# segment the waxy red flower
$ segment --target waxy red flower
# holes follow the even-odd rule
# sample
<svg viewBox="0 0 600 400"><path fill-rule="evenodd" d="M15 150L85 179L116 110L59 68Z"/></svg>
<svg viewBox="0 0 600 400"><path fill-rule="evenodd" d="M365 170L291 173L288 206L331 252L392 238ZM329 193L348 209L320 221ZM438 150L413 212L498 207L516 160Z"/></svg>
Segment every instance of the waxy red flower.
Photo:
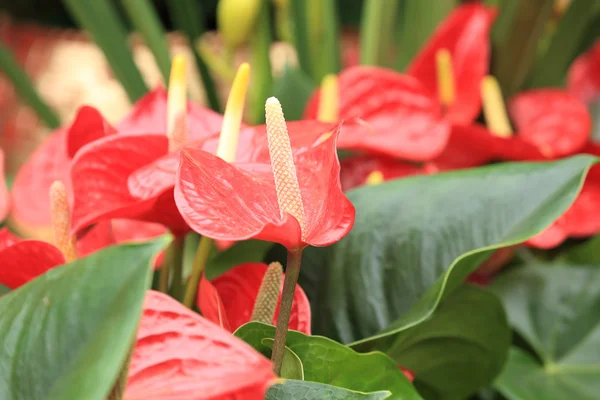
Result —
<svg viewBox="0 0 600 400"><path fill-rule="evenodd" d="M62 128L52 133L32 155L19 171L15 179L11 192L13 206L11 210L10 221L18 231L26 235L51 240L52 237L49 189L54 181L64 182L70 202L72 204L71 180L69 172L71 160L79 151L87 145L102 138L112 136L116 132L97 110L91 107L84 106L78 112L71 126L67 128ZM120 220L99 230L112 232L119 243L137 238L146 239L162 234L165 230L156 225L124 220Z"/></svg>
<svg viewBox="0 0 600 400"><path fill-rule="evenodd" d="M198 292L197 305L205 318L227 330L233 332L243 324L250 322L254 306L256 302L260 287L268 267L265 263L249 263L237 266L220 276L210 281L203 277ZM311 314L309 301L301 287L297 284L295 292L290 321L288 328L310 335ZM279 311L278 305L271 324L275 325ZM278 303L281 301L281 290ZM283 286L283 278L280 285Z"/></svg>
<svg viewBox="0 0 600 400"><path fill-rule="evenodd" d="M269 386L276 382L271 362L247 344L182 305L168 296L158 292L148 291L145 302L129 370L129 376L124 396L125 400L163 400L167 399L218 400L235 399L262 400Z"/></svg>
<svg viewBox="0 0 600 400"><path fill-rule="evenodd" d="M2 150L0 150L0 221L4 221L9 212L10 206L10 198L7 187L5 179L4 168L4 154Z"/></svg>
<svg viewBox="0 0 600 400"><path fill-rule="evenodd" d="M376 67L355 67L344 70L339 76L339 119L353 121L340 136L338 144L340 148L365 151L381 155L415 161L430 160L441 154L447 143L452 124L468 125L478 115L481 102L479 92L480 82L487 72L489 60L489 31L496 15L494 10L477 3L459 6L437 29L430 40L408 68L408 75ZM447 52L452 70L453 99L445 105L438 98L438 82L435 62L439 52ZM321 94L317 90L309 101L305 114L306 119L316 119ZM355 122L362 119L371 129L365 129L365 124Z"/></svg>
<svg viewBox="0 0 600 400"><path fill-rule="evenodd" d="M167 133L167 96L164 90L159 88L143 97L135 106L131 114L116 127L117 135L94 141L77 153L71 168L74 198L73 215L73 230L79 231L94 223L113 218L127 218L159 223L169 228L176 233L182 233L188 230L173 201L173 191L174 179L178 158L178 151L170 151ZM219 131L222 123L222 116L210 110L188 103L187 108L187 138L191 141L202 138Z"/></svg>
<svg viewBox="0 0 600 400"><path fill-rule="evenodd" d="M336 138L342 126L311 121L296 121L287 124L301 199L304 206L304 226L287 212L283 216L279 206L273 170L269 160L266 146L258 147L253 161L237 160L231 164L207 152L190 145L182 151L175 192L177 206L190 227L200 234L219 240L232 240L237 241L253 238L281 243L289 249L301 248L307 245L326 246L340 240L351 228L354 221L354 207L342 193L339 176L340 168L336 152ZM251 128L254 133L253 137L265 141L267 137L266 126Z"/></svg>
<svg viewBox="0 0 600 400"><path fill-rule="evenodd" d="M598 39L588 51L577 58L570 67L567 78L567 84L568 90L576 96L582 101L587 104L597 101L600 93L600 39Z"/></svg>

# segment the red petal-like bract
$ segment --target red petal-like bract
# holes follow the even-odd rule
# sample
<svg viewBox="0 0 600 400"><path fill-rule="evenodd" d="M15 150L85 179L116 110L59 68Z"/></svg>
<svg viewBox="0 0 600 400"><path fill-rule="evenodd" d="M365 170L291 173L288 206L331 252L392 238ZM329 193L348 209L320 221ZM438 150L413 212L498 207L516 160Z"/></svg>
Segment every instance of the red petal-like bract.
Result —
<svg viewBox="0 0 600 400"><path fill-rule="evenodd" d="M271 362L244 342L195 313L191 311L173 299L161 293L149 291L146 298L129 370L129 378L124 397L125 400L262 400L269 385L275 381Z"/></svg>
<svg viewBox="0 0 600 400"><path fill-rule="evenodd" d="M52 268L65 263L65 259L61 251L51 244L46 242L35 240L22 240L13 236L6 228L0 229L0 284L4 285L12 289L15 289L42 274Z"/></svg>
<svg viewBox="0 0 600 400"><path fill-rule="evenodd" d="M403 161L385 157L357 156L341 160L341 184L344 191L367 184L367 179L372 172L377 171L381 172L385 181L398 178L416 175L423 173L422 167Z"/></svg>
<svg viewBox="0 0 600 400"><path fill-rule="evenodd" d="M587 104L597 99L600 95L600 39L598 39L588 51L576 59L571 66L567 78L568 90L582 101Z"/></svg>
<svg viewBox="0 0 600 400"><path fill-rule="evenodd" d="M408 73L416 78L429 90L432 95L437 95L438 85L436 71L436 54L438 50L446 49L452 54L452 63L455 80L456 96L455 102L446 110L446 116L452 123L465 124L471 123L478 114L481 106L480 89L481 80L488 72L490 48L489 32L497 14L496 10L477 3L469 3L456 8L436 30L425 46L417 55L408 68Z"/></svg>
<svg viewBox="0 0 600 400"><path fill-rule="evenodd" d="M518 131L518 137L522 140L533 144L541 150L549 158L569 156L576 153L583 148L589 137L591 128L591 118L585 105L574 96L560 89L540 89L517 94L509 103L509 111Z"/></svg>
<svg viewBox="0 0 600 400"><path fill-rule="evenodd" d="M226 314L229 326L232 332L251 320L252 313L262 281L267 270L268 266L262 263L248 263L237 266L213 280L210 284L216 290L219 301L214 301L214 293L210 289L204 290L204 285L200 287L198 295L198 307L206 318L218 324L220 315L218 306L220 302ZM297 284L295 292L289 324L289 329L300 331L306 334L310 335L311 314L309 301L301 287ZM278 304L272 323L274 326L280 309ZM278 302L281 302L281 290ZM283 279L281 283L283 289Z"/></svg>
<svg viewBox="0 0 600 400"><path fill-rule="evenodd" d="M89 106L84 106L79 109L74 121L68 131L66 141L67 156L72 159L79 149L91 142L116 133L116 130L108 123L97 109Z"/></svg>
<svg viewBox="0 0 600 400"><path fill-rule="evenodd" d="M416 78L383 68L358 66L346 69L340 74L338 83L340 92L339 119L348 121L343 128L338 141L338 148L358 150L409 160L420 161L429 160L439 155L445 146L449 135L449 124L444 120L441 106L438 101ZM320 96L318 89L308 102L305 114L306 119L316 119Z"/></svg>
<svg viewBox="0 0 600 400"><path fill-rule="evenodd" d="M227 331L234 332L235 329L232 330L230 325L228 316L220 296L215 286L202 274L197 293L197 305L203 316L208 320L216 324Z"/></svg>
<svg viewBox="0 0 600 400"><path fill-rule="evenodd" d="M341 190L339 174L340 168L336 152L336 140L340 126L331 129L331 125L299 122L288 124L292 148L298 149L299 142L306 145L294 152L294 160L304 208L305 230L302 235L298 222L288 214L282 216L279 208L271 164L252 162L229 164L217 157L204 151L189 147L183 150L175 190L175 200L182 215L191 228L197 232L217 240L242 240L253 238L281 243L289 249L297 249L307 245L327 246L341 239L353 226L355 210Z"/></svg>

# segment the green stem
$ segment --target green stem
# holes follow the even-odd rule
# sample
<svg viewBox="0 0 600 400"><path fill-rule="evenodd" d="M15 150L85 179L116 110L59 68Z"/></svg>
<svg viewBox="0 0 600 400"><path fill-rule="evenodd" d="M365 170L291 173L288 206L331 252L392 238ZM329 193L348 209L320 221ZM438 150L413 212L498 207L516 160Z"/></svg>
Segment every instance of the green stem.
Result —
<svg viewBox="0 0 600 400"><path fill-rule="evenodd" d="M80 26L84 28L91 37L102 50L114 74L120 82L132 102L137 100L146 93L148 89L133 59L128 43L127 32L112 1L98 1L64 0L65 4Z"/></svg>
<svg viewBox="0 0 600 400"><path fill-rule="evenodd" d="M274 340L272 356L272 360L274 367L274 372L278 375L280 374L284 353L288 328L294 294L300 271L302 254L302 249L298 250L288 250L287 263L285 274L284 284Z"/></svg>
<svg viewBox="0 0 600 400"><path fill-rule="evenodd" d="M220 112L221 107L215 83L204 60L195 50L195 43L201 37L205 30L204 23L204 12L201 1L193 0L172 0L165 2L167 6L174 25L186 35L195 57L196 62L204 87L209 105L215 111Z"/></svg>
<svg viewBox="0 0 600 400"><path fill-rule="evenodd" d="M151 3L146 0L122 0L123 7L136 30L142 35L145 43L151 51L163 77L164 85L168 87L171 64L166 35L159 18Z"/></svg>
<svg viewBox="0 0 600 400"><path fill-rule="evenodd" d="M322 15L323 20L322 25L324 30L323 35L322 57L320 61L323 65L320 69L324 74L318 78L320 82L324 76L328 74L337 74L341 68L341 58L339 25L337 8L336 10L336 0L321 0L321 6L323 10Z"/></svg>
<svg viewBox="0 0 600 400"><path fill-rule="evenodd" d="M251 50L251 62L253 73L251 90L252 96L252 119L254 124L259 124L264 123L264 105L272 90L272 72L269 54L272 40L269 10L267 2L263 1L257 22L254 34L250 44Z"/></svg>
<svg viewBox="0 0 600 400"><path fill-rule="evenodd" d="M33 84L23 69L18 64L9 48L0 43L0 68L13 84L17 92L22 99L30 105L49 128L54 129L60 127L60 121L58 117L46 102L40 97Z"/></svg>
<svg viewBox="0 0 600 400"><path fill-rule="evenodd" d="M363 16L361 21L360 38L360 63L363 65L378 65L380 52L379 47L381 43L382 26L385 15L385 2L380 0L365 0L363 7Z"/></svg>
<svg viewBox="0 0 600 400"><path fill-rule="evenodd" d="M212 248L213 240L205 236L202 236L199 243L193 263L192 272L187 284L183 304L190 309L192 308L196 297L198 286L202 272L204 271Z"/></svg>
<svg viewBox="0 0 600 400"><path fill-rule="evenodd" d="M173 297L179 300L182 300L183 288L182 276L183 268L183 258L185 243L185 237L186 236L182 235L175 238L172 244L172 248L173 247L171 256L172 258L172 267L173 275L171 287L171 293Z"/></svg>
<svg viewBox="0 0 600 400"><path fill-rule="evenodd" d="M291 6L291 13L293 21L294 45L295 45L299 63L301 68L306 74L314 79L315 77L311 67L309 38L307 28L306 0L290 0Z"/></svg>

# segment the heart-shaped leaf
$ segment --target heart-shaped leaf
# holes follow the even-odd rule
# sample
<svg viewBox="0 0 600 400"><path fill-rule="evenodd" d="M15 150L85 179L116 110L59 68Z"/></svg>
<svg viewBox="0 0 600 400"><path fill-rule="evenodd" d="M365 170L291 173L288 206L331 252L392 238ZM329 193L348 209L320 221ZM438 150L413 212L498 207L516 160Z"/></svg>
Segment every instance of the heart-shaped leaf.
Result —
<svg viewBox="0 0 600 400"><path fill-rule="evenodd" d="M429 176L412 177L354 190L347 194L356 209L356 221L353 229L345 238L330 247L321 249L309 248L305 250L300 282L310 299L313 309L318 310L313 319L313 331L347 343L377 335L366 340L374 340L420 323L434 311L443 295L459 285L494 249L523 242L546 228L563 213L576 197L586 172L595 159L589 156L578 156L551 163L511 163Z"/></svg>
<svg viewBox="0 0 600 400"><path fill-rule="evenodd" d="M536 356L516 347L512 350L505 368L495 385L509 400L561 399L574 398L581 400L596 400L600 391L600 305L600 269L596 266L552 265L539 264L527 266L504 273L490 287L502 297L511 325L535 351Z"/></svg>
<svg viewBox="0 0 600 400"><path fill-rule="evenodd" d="M266 400L313 400L317 399L340 400L382 400L390 397L390 391L381 391L369 393L358 392L329 385L319 383L295 380L286 380L282 383L274 385L267 391Z"/></svg>
<svg viewBox="0 0 600 400"><path fill-rule="evenodd" d="M133 340L140 316L145 292L149 284L149 276L152 260L156 253L166 245L168 237L164 236L146 244L112 247L64 266L50 271L0 299L0 346L2 353L0 360L0 399L50 400L77 399L103 400L112 386L125 359L127 351Z"/></svg>
<svg viewBox="0 0 600 400"><path fill-rule="evenodd" d="M362 392L389 390L396 399L416 400L420 397L395 362L382 353L376 352L365 354L358 353L348 347L327 338L319 336L309 336L296 331L288 331L286 342L287 347L297 355L303 363L305 379L307 381L329 384L339 387ZM240 327L234 334L248 343L261 352L267 351L267 347L261 342L266 338L274 338L275 327L257 322L251 322Z"/></svg>
<svg viewBox="0 0 600 400"><path fill-rule="evenodd" d="M300 359L289 347L285 346L284 351L283 361L280 374L281 378L289 379L304 380L304 374L302 361ZM266 338L260 342L272 350L274 339Z"/></svg>
<svg viewBox="0 0 600 400"><path fill-rule="evenodd" d="M390 356L399 364L407 368L415 374L415 386L426 399L446 400L466 398L480 388L490 384L500 372L505 363L511 341L511 332L501 303L496 296L485 290L464 284L444 300L428 320L391 338L388 344L381 344L378 348Z"/></svg>

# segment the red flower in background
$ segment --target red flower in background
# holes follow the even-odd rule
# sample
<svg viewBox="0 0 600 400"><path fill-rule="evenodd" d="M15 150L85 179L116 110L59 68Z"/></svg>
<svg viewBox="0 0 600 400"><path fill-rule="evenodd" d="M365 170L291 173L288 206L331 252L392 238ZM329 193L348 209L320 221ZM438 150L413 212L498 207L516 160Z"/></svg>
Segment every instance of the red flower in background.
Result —
<svg viewBox="0 0 600 400"><path fill-rule="evenodd" d="M169 228L174 232L181 233L188 230L174 203L172 190L178 157L178 151L170 151L167 133L167 96L163 89L157 89L144 97L135 105L131 114L116 127L118 134L95 141L78 152L71 167L74 197L73 218L73 230L79 231L94 223L114 218L127 218L159 223ZM191 140L199 139L219 131L222 123L222 116L210 110L188 103L187 108L187 137Z"/></svg>
<svg viewBox="0 0 600 400"><path fill-rule="evenodd" d="M269 385L275 382L271 362L247 344L182 305L168 296L158 292L148 291L146 298L129 370L129 376L124 396L128 400L155 400L174 399L205 400L234 399L263 400Z"/></svg>
<svg viewBox="0 0 600 400"><path fill-rule="evenodd" d="M72 203L71 181L69 173L72 157L88 144L105 137L115 135L115 130L107 123L98 111L91 107L84 106L78 112L70 127L60 129L52 133L32 155L17 173L11 192L13 206L11 210L10 221L18 231L27 236L32 236L51 240L52 234L49 190L53 182L58 180L65 183L70 203ZM113 230L115 237L119 237L119 242L128 241L133 238L149 238L164 233L164 229L156 225L123 220L98 229L105 230Z"/></svg>
<svg viewBox="0 0 600 400"><path fill-rule="evenodd" d="M260 288L268 268L267 264L259 263L250 263L237 266L212 281L202 278L198 292L197 305L205 318L227 330L233 332L242 325L250 321ZM301 287L297 284L295 292L290 321L288 328L310 335L311 314L309 301ZM275 325L280 310L278 305L271 322ZM278 304L280 303L283 279L281 279Z"/></svg>
<svg viewBox="0 0 600 400"><path fill-rule="evenodd" d="M4 152L0 149L0 221L4 221L9 212L11 202L6 183L5 179L4 166Z"/></svg>
<svg viewBox="0 0 600 400"><path fill-rule="evenodd" d="M175 192L175 198L180 211L190 227L199 233L214 239L238 241L253 238L281 243L289 249L301 248L307 245L326 246L337 241L351 229L354 219L354 208L341 190L339 176L340 169L336 151L336 138L341 126L310 121L296 121L288 124L289 139L284 124L278 124L278 135L274 142L278 143L275 150L284 152L275 157L271 154L275 167L269 162L267 148L263 145L252 162L237 160L231 164L207 152L191 146L182 151ZM278 171L287 174L290 163L295 165L295 174L284 185L291 197L283 202L295 210L279 208L281 197L274 181L274 170L276 181ZM265 126L255 128L255 137L267 138ZM285 141L293 146L286 151Z"/></svg>
<svg viewBox="0 0 600 400"><path fill-rule="evenodd" d="M597 101L600 93L600 39L598 39L588 51L577 58L570 67L567 78L568 90L576 96L582 101L587 104Z"/></svg>
<svg viewBox="0 0 600 400"><path fill-rule="evenodd" d="M439 27L430 40L409 66L407 75L377 67L355 67L344 70L339 77L339 89L340 97L338 118L345 120L364 120L370 128L366 133L363 124L352 123L339 138L338 147L365 151L381 155L417 161L431 160L440 154L445 148L452 124L469 125L478 114L481 102L479 94L479 83L487 72L489 60L489 31L496 15L495 10L476 3L459 6ZM453 71L454 97L450 103L442 104L437 96L438 90L436 67L436 58L440 50L449 55L449 62ZM309 101L305 114L306 119L316 119L320 96L317 90Z"/></svg>

